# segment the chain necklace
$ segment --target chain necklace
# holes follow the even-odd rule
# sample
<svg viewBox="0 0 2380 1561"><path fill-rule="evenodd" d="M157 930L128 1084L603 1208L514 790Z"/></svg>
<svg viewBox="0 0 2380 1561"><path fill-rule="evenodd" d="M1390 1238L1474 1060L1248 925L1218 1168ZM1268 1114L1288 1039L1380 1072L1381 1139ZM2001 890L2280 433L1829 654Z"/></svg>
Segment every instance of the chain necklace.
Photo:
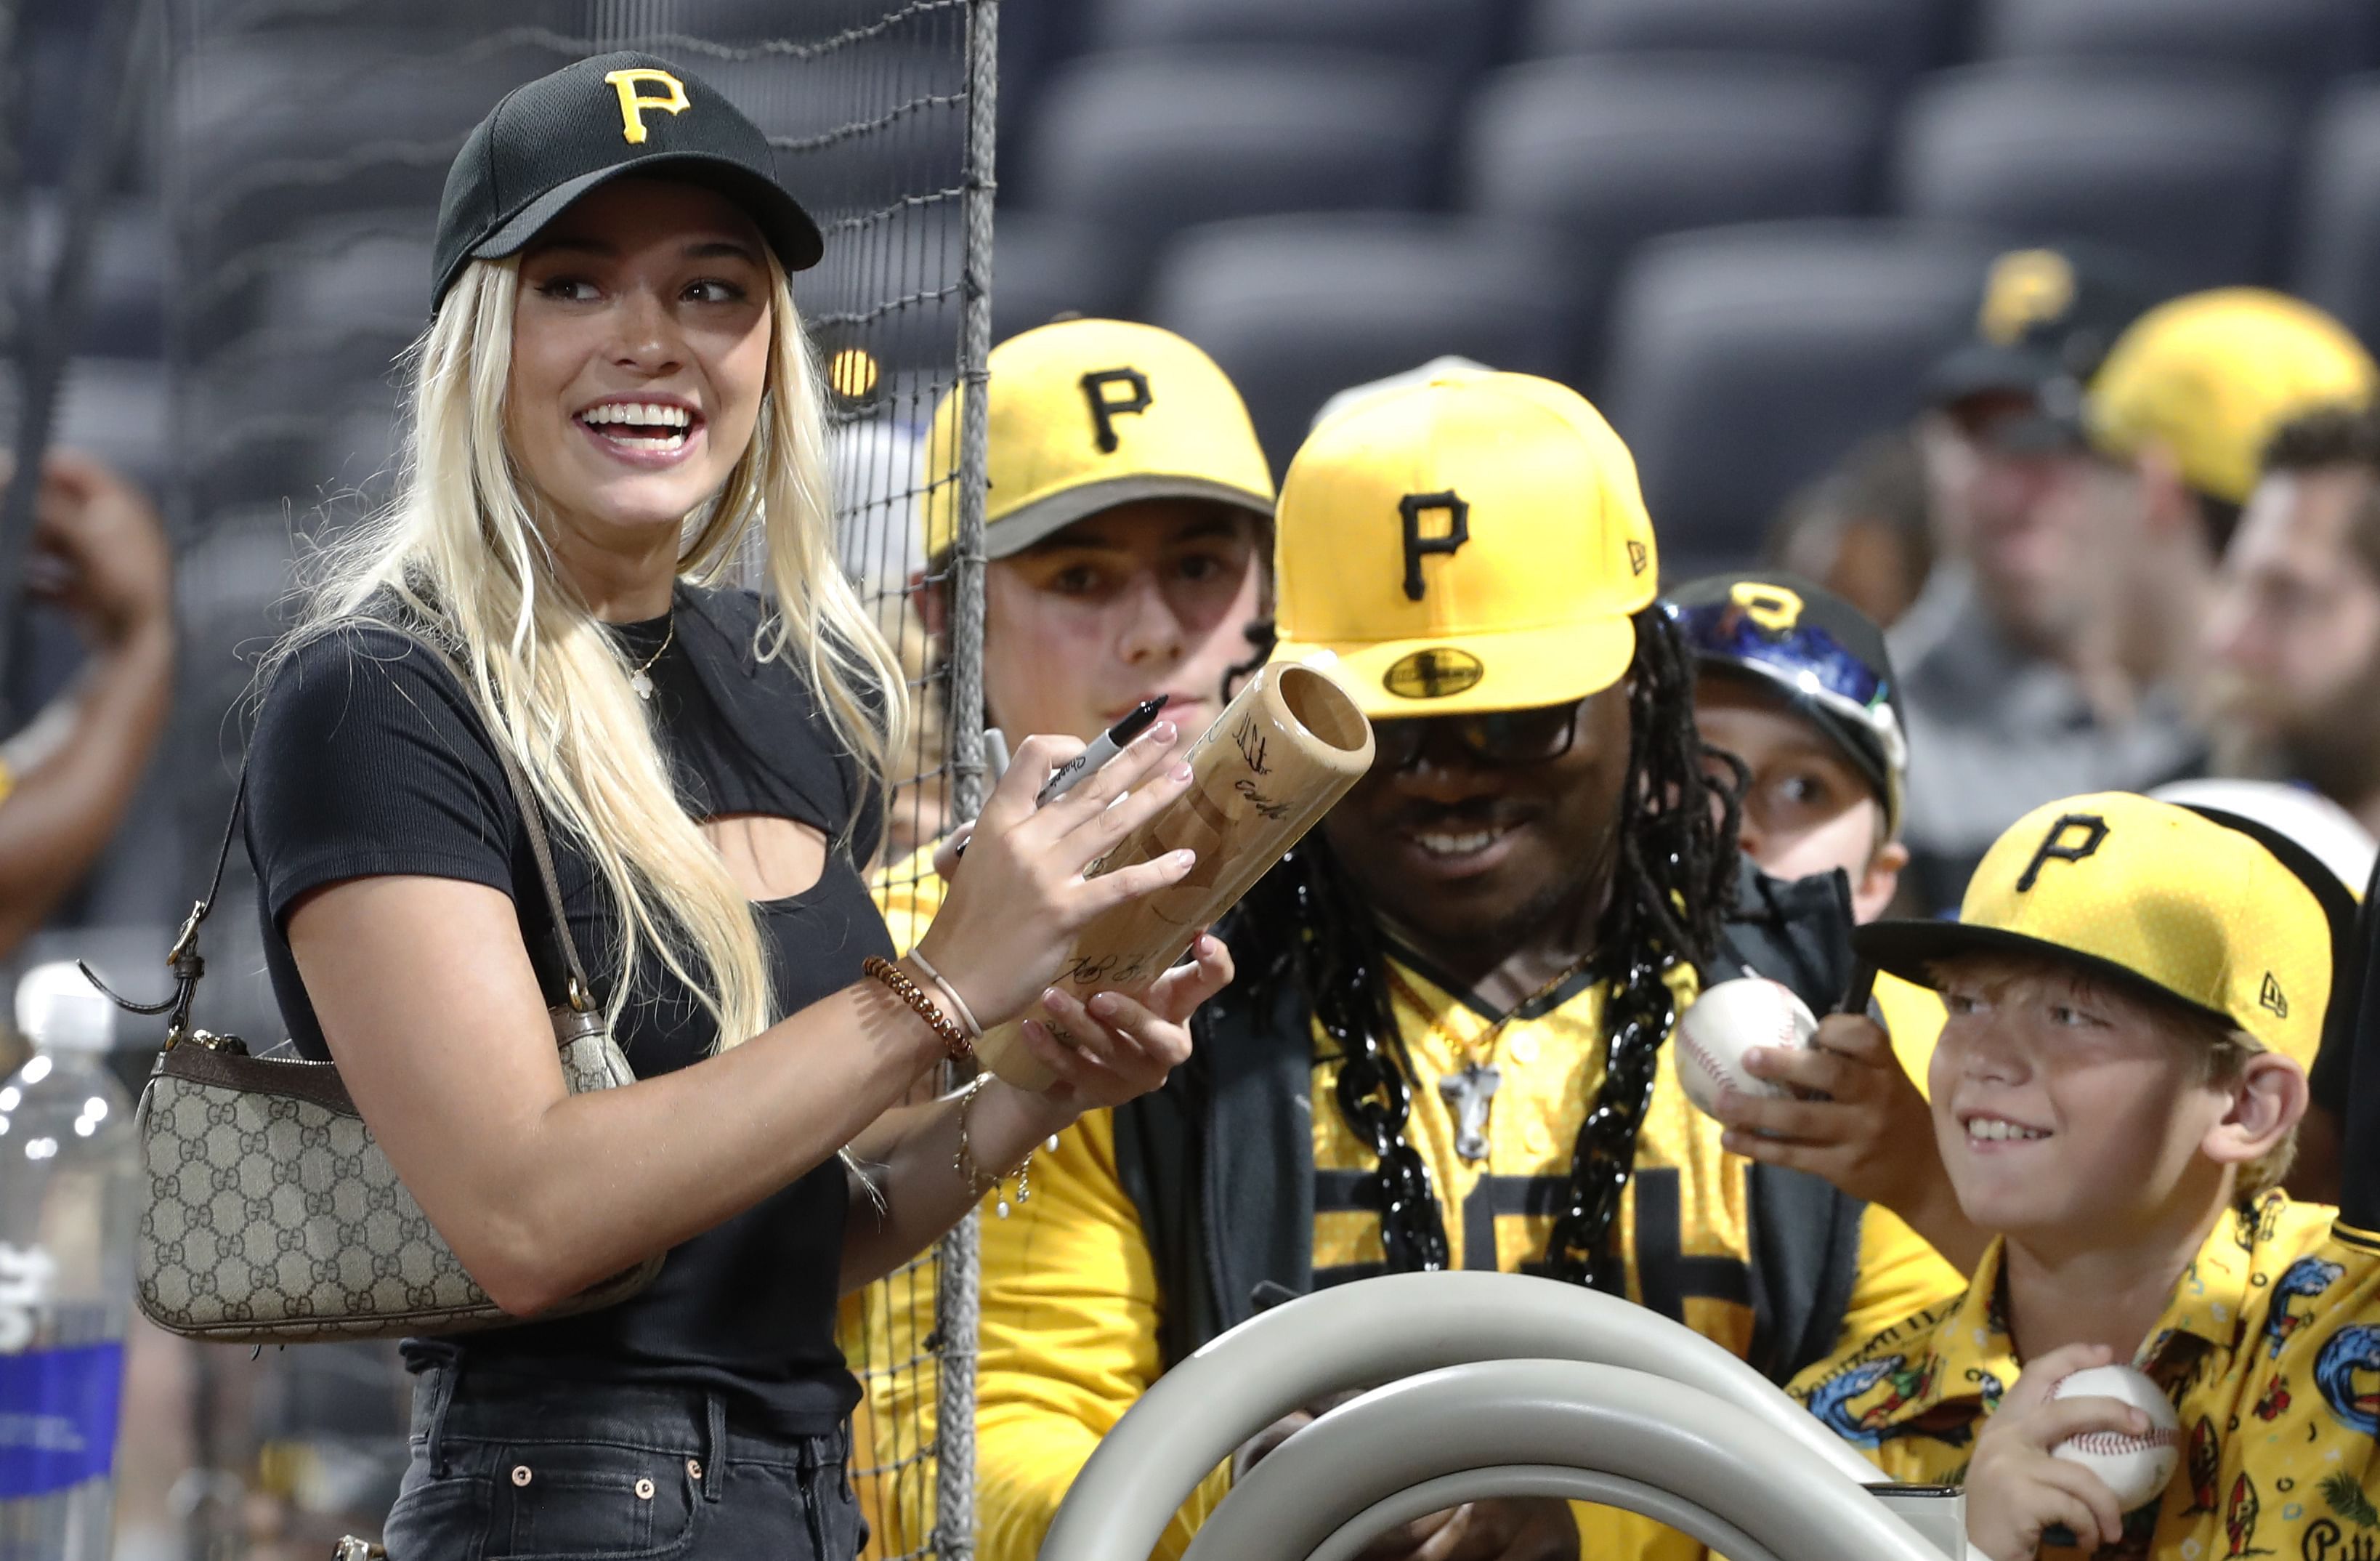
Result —
<svg viewBox="0 0 2380 1561"><path fill-rule="evenodd" d="M649 673L674 641L674 614L670 618L663 640L645 661L631 671L628 679L632 689L640 700L649 702L653 699L655 686Z"/></svg>
<svg viewBox="0 0 2380 1561"><path fill-rule="evenodd" d="M1463 1043L1443 1021L1434 1017L1431 1006L1403 976L1392 960L1383 960L1384 972L1394 994L1428 1018L1430 1038L1443 1043L1458 1060L1457 1069L1439 1079L1438 1091L1456 1116L1456 1153L1468 1164L1478 1164L1488 1158L1488 1119L1492 1102L1501 1084L1501 1071L1495 1059L1505 1028L1517 1017L1545 1001L1585 967L1589 957L1581 956L1492 1022L1483 1034L1469 1043Z"/></svg>
<svg viewBox="0 0 2380 1561"><path fill-rule="evenodd" d="M1636 1141L1656 1075L1658 1053L1675 1020L1676 1005L1665 981L1676 959L1658 950L1648 957L1633 958L1605 1000L1606 1055L1604 1080L1579 1132L1564 1202L1556 1216L1541 1269L1550 1276L1615 1294L1625 1292L1625 1267L1611 1250L1611 1232L1633 1170ZM1334 1090L1344 1118L1375 1153L1384 1253L1390 1271L1437 1271L1450 1262L1442 1216L1423 1159L1402 1136L1410 1110L1410 1088L1392 1008L1374 1001L1385 1028L1377 1032L1335 1001L1318 1005L1318 1018L1344 1057ZM1371 972L1359 967L1325 973L1324 992L1333 991L1330 976L1367 983ZM1388 1034L1394 1050L1381 1045L1375 1033Z"/></svg>

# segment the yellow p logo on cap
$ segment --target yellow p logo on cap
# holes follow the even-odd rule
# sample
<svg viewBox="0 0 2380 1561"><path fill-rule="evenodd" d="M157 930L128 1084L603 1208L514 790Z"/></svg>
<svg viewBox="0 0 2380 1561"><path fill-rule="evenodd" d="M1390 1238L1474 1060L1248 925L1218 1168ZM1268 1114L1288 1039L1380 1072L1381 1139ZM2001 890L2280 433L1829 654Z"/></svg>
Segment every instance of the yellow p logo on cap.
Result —
<svg viewBox="0 0 2380 1561"><path fill-rule="evenodd" d="M1789 631L1797 624L1804 609L1804 603L1799 593L1782 586L1748 580L1736 583L1731 589L1730 598L1759 628L1779 634Z"/></svg>
<svg viewBox="0 0 2380 1561"><path fill-rule="evenodd" d="M674 115L685 113L691 105L683 82L669 72L654 67L633 67L609 72L603 79L616 90L622 113L624 139L630 144L640 144L649 138L642 116L646 110L660 110ZM664 96L644 96L638 91L639 86L650 83L665 85L667 91Z"/></svg>

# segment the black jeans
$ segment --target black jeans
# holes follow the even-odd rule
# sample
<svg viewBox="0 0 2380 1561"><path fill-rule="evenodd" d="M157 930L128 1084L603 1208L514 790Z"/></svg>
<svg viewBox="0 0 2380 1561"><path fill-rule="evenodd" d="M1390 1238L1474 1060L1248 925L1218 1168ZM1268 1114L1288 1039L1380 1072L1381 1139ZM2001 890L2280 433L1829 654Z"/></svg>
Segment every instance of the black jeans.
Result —
<svg viewBox="0 0 2380 1561"><path fill-rule="evenodd" d="M410 1433L410 1464L382 1536L391 1561L854 1561L866 1531L845 1475L849 1434L786 1438L749 1434L730 1426L718 1393L501 1378L441 1367L417 1377Z"/></svg>

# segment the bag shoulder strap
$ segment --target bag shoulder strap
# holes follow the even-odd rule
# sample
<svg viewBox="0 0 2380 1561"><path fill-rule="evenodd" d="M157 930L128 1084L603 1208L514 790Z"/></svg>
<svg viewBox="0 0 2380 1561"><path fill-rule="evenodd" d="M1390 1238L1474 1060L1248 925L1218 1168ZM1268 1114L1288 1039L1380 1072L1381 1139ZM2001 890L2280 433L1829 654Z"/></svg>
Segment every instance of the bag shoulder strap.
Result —
<svg viewBox="0 0 2380 1561"><path fill-rule="evenodd" d="M212 909L245 809L249 778L249 757L243 756L233 800L205 894L198 900L178 933L166 960L175 976L175 992L158 1004L137 1003L110 989L82 960L77 968L102 993L128 1012L148 1016L171 1013L164 1048L170 1051L189 1034L190 1011L206 966L197 948L199 933ZM574 1012L590 1013L600 1006L569 928L564 898L541 810L513 753L500 741L491 740L523 823L538 872L557 947L565 966L566 1001ZM468 695L468 682L456 660L445 648L425 635L382 620L373 620L403 635L438 662Z"/></svg>

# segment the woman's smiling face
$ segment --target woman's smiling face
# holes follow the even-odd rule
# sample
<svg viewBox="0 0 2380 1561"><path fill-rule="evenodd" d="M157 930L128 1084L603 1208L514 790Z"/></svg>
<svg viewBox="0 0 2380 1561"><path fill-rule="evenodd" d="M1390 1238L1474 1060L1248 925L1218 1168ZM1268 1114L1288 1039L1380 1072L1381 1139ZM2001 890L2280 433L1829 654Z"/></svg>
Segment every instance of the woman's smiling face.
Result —
<svg viewBox="0 0 2380 1561"><path fill-rule="evenodd" d="M760 235L747 216L723 196L697 185L624 177L593 189L548 225L522 254L506 409L507 441L522 473L563 521L599 544L634 545L658 530L673 537L686 516L719 491L752 440L766 384L771 344L770 273Z"/></svg>

